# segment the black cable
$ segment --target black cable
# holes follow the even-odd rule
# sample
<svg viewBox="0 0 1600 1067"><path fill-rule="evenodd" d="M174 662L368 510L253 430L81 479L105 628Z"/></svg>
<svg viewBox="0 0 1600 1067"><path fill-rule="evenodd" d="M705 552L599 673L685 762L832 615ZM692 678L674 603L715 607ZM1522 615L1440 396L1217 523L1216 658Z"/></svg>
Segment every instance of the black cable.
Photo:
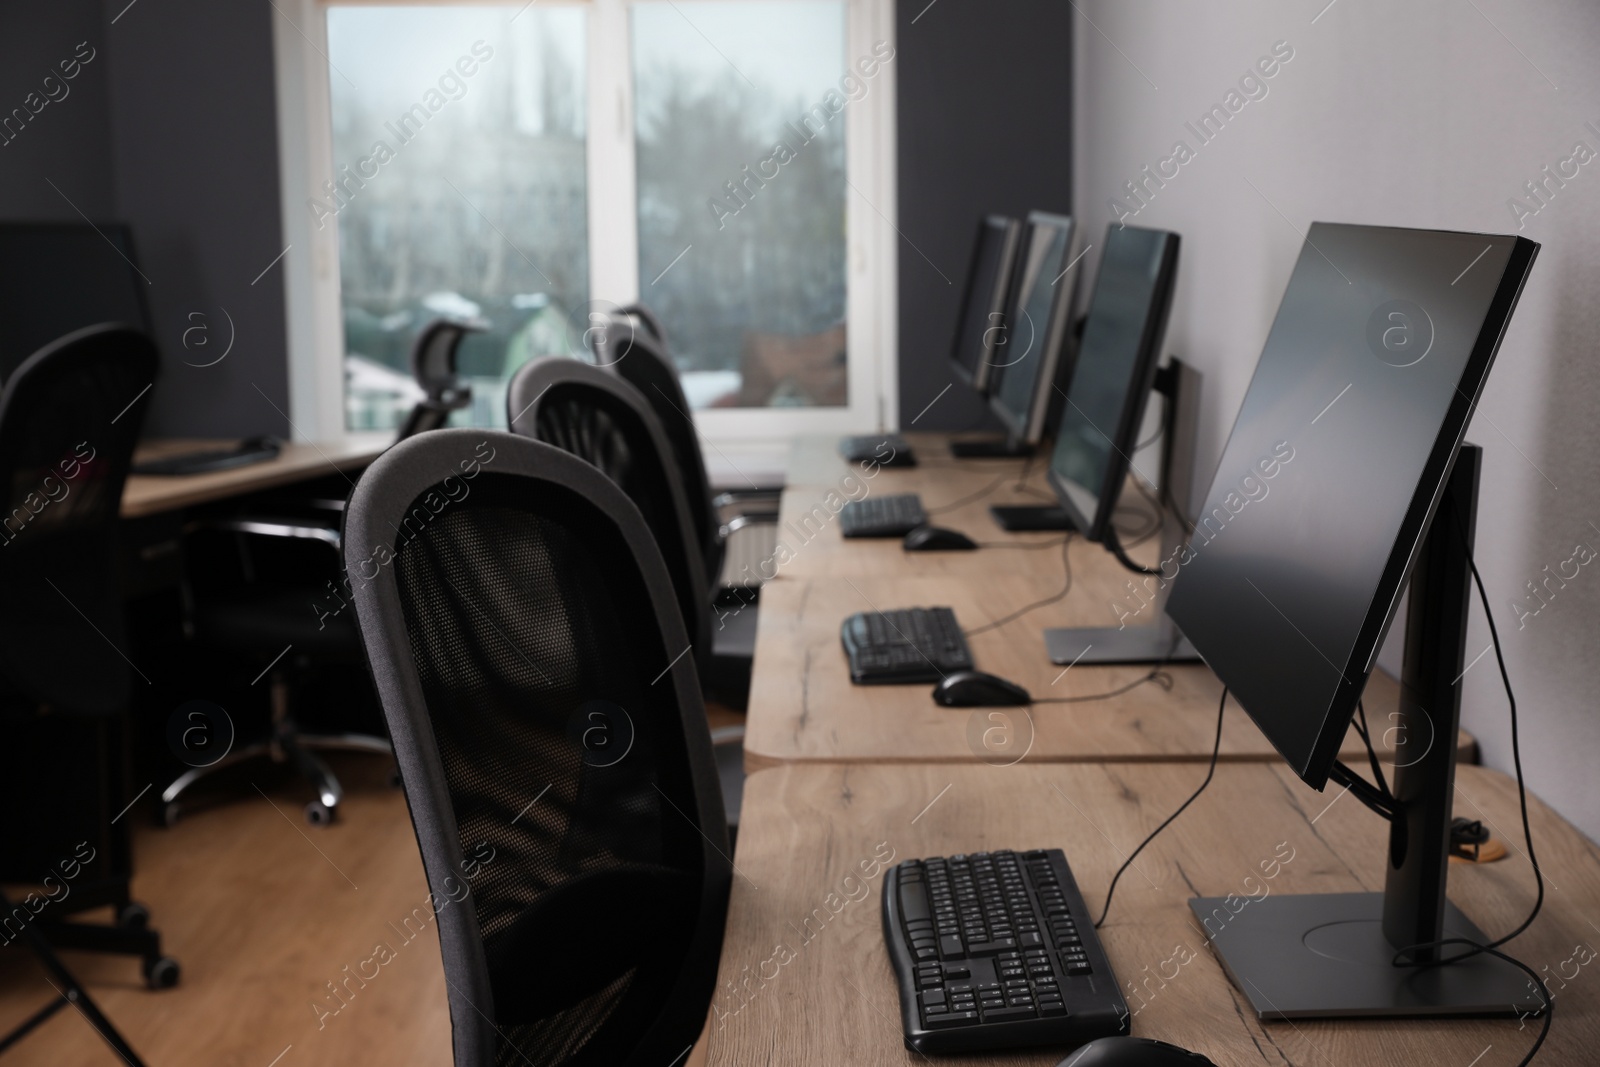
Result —
<svg viewBox="0 0 1600 1067"><path fill-rule="evenodd" d="M1126 859L1111 880L1101 914L1094 924L1094 929L1099 929L1106 919L1116 886L1121 876L1145 847L1188 808L1204 791L1210 783L1216 769L1222 734L1223 718L1228 692L1225 687L1219 702L1215 742L1205 779L1190 797L1140 843Z"/></svg>
<svg viewBox="0 0 1600 1067"><path fill-rule="evenodd" d="M1516 703L1497 630L1485 587L1458 515L1452 509L1452 519L1484 610L1509 707L1514 767L1518 788L1520 812L1528 858L1535 874L1537 886L1536 898L1526 918L1509 933L1486 943L1480 943L1464 938L1447 938L1406 947L1395 954L1391 964L1397 967L1427 967L1453 964L1480 954L1490 955L1520 969L1534 981L1543 1002L1543 1024L1538 1037L1518 1066L1523 1067L1532 1062L1549 1033L1553 1017L1554 999L1542 979L1532 968L1498 949L1527 930L1540 914L1545 896L1544 878L1535 854L1527 805L1527 796L1520 754L1520 733ZM1414 959L1417 953L1452 945L1466 946L1466 951L1453 956L1441 956L1438 960L1422 961Z"/></svg>
<svg viewBox="0 0 1600 1067"><path fill-rule="evenodd" d="M994 492L1011 475L1002 473L983 488L958 499L931 509L927 509L926 514L931 517L957 509Z"/></svg>
<svg viewBox="0 0 1600 1067"><path fill-rule="evenodd" d="M1485 588L1469 547L1466 557L1485 612L1500 673L1508 700L1514 765L1518 787L1521 818L1528 857L1535 873L1537 884L1536 900L1526 919L1511 932L1488 944L1486 948L1492 950L1519 936L1534 922L1541 909L1545 894L1544 879L1534 851L1520 751L1518 712L1495 623ZM1465 536L1457 523L1457 528L1465 545Z"/></svg>
<svg viewBox="0 0 1600 1067"><path fill-rule="evenodd" d="M964 636L968 638L1000 627L1034 610L1057 602L1066 597L1072 588L1073 578L1070 563L1069 549L1073 535L1069 533L1059 544L1062 549L1063 566L1065 574L1064 584L1059 593L1027 605L1002 618L973 629L964 631ZM1054 545L1056 542L1047 542L1046 545ZM1037 547L1017 545L1015 547Z"/></svg>
<svg viewBox="0 0 1600 1067"><path fill-rule="evenodd" d="M1392 961L1393 966L1420 968L1450 965L1479 954L1488 954L1517 968L1529 976L1539 992L1543 1004L1541 1013L1543 1017L1541 1029L1535 1041L1518 1065L1524 1067L1532 1062L1549 1034L1553 1020L1554 998L1540 976L1527 964L1493 947L1494 943L1483 945L1465 938L1446 938L1438 941L1401 950ZM1445 947L1451 945L1465 945L1470 951L1436 960L1425 962L1403 959L1407 954L1424 948Z"/></svg>
<svg viewBox="0 0 1600 1067"><path fill-rule="evenodd" d="M1364 743L1378 789L1392 806L1396 803L1382 770L1374 747L1370 739L1370 731L1364 711L1364 701L1358 700L1358 721L1356 725L1357 731Z"/></svg>
<svg viewBox="0 0 1600 1067"><path fill-rule="evenodd" d="M1108 526L1103 543L1126 569L1139 574L1157 576L1162 573L1159 568L1146 568L1132 560L1127 554L1120 542L1114 527Z"/></svg>
<svg viewBox="0 0 1600 1067"><path fill-rule="evenodd" d="M1000 542L976 542L977 547L987 549L1006 549L1035 550L1058 547L1066 543L1066 538L1060 541ZM1067 539L1070 539L1070 533Z"/></svg>
<svg viewBox="0 0 1600 1067"><path fill-rule="evenodd" d="M1097 694L1069 697L1055 697L1036 699L1029 702L1033 705L1046 704L1064 704L1099 701L1120 695L1140 686L1153 681L1164 689L1170 691L1172 684L1172 677L1163 671L1167 660L1163 659L1146 674L1132 682L1113 690Z"/></svg>

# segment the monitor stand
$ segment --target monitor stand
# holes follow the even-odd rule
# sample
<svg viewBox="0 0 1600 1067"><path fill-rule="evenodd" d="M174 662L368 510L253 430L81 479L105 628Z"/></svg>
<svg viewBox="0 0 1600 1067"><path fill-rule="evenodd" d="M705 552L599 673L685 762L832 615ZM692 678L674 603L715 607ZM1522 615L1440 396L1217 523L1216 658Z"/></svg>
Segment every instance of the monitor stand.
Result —
<svg viewBox="0 0 1600 1067"><path fill-rule="evenodd" d="M1157 623L1121 628L1051 628L1044 631L1046 647L1052 662L1063 665L1094 665L1144 664L1197 662L1200 658L1196 650L1164 613L1160 611Z"/></svg>
<svg viewBox="0 0 1600 1067"><path fill-rule="evenodd" d="M1009 435L998 439L954 440L949 443L950 455L959 458L1020 458L1030 456L1034 453L1034 447L1023 441L1014 440Z"/></svg>
<svg viewBox="0 0 1600 1067"><path fill-rule="evenodd" d="M1053 505L992 505L989 510L996 524L1006 532L1073 532L1078 528L1064 508Z"/></svg>
<svg viewBox="0 0 1600 1067"><path fill-rule="evenodd" d="M1398 735L1423 751L1413 758L1399 744L1391 784L1400 810L1391 822L1385 892L1320 895L1274 895L1242 903L1239 897L1191 899L1190 906L1227 973L1263 1020L1350 1016L1537 1015L1543 1003L1525 974L1507 962L1484 954L1443 966L1398 968L1390 965L1398 950L1448 937L1466 937L1483 944L1486 936L1445 898L1462 669L1471 585L1462 531L1469 540L1474 527L1480 450L1464 444L1411 576ZM1463 953L1464 946L1447 946L1445 955Z"/></svg>

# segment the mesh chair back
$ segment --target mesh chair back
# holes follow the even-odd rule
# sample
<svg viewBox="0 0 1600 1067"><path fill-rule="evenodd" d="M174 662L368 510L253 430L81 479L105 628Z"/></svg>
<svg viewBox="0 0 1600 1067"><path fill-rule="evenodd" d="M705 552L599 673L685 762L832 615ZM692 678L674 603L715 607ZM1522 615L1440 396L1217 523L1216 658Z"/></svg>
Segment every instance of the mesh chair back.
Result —
<svg viewBox="0 0 1600 1067"><path fill-rule="evenodd" d="M698 681L662 557L637 508L598 469L552 446L494 430L445 429L400 442L371 465L350 497L343 541L360 630L384 709L433 898L449 997L456 1067L671 1063L700 1033L714 985L731 873L723 810Z"/></svg>
<svg viewBox="0 0 1600 1067"><path fill-rule="evenodd" d="M652 410L634 387L596 367L565 357L540 357L521 367L508 387L508 423L513 432L552 444L593 464L620 486L643 514L665 557L687 626L699 655L710 653L711 588L690 516L693 509L671 460L673 453Z"/></svg>
<svg viewBox="0 0 1600 1067"><path fill-rule="evenodd" d="M635 303L620 309L616 314L622 316L626 316L634 320L651 336L660 343L663 350L667 350L667 338L662 324L658 316L648 307L641 303Z"/></svg>
<svg viewBox="0 0 1600 1067"><path fill-rule="evenodd" d="M117 524L123 490L158 368L158 354L145 334L123 325L102 324L73 332L34 353L11 376L0 395L0 545L0 583L9 604L0 617L0 676L30 700L81 713L108 714L120 710L127 700L131 678L116 565Z"/></svg>
<svg viewBox="0 0 1600 1067"><path fill-rule="evenodd" d="M691 411L676 370L662 341L645 330L628 327L608 331L608 367L645 397L665 432L691 511L691 517L706 573L720 576L723 549L719 521L712 504L712 492Z"/></svg>
<svg viewBox="0 0 1600 1067"><path fill-rule="evenodd" d="M399 439L442 427L452 411L466 407L471 401L471 388L460 380L457 371L457 353L460 344L468 332L480 332L486 327L480 322L448 318L437 318L425 324L415 338L410 354L410 362L415 379L426 395L412 409L400 430Z"/></svg>

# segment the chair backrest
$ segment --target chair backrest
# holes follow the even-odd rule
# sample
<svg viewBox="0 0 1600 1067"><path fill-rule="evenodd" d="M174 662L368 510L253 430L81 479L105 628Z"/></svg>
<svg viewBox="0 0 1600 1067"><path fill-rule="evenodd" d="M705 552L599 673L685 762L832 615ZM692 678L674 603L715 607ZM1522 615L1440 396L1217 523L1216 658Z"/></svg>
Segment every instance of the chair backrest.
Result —
<svg viewBox="0 0 1600 1067"><path fill-rule="evenodd" d="M0 580L10 609L0 614L0 676L33 700L81 713L104 714L120 710L127 700L131 678L116 561L117 526L122 494L160 360L148 336L127 325L103 324L75 331L35 352L11 376L0 395Z"/></svg>
<svg viewBox="0 0 1600 1067"><path fill-rule="evenodd" d="M399 439L442 427L451 412L466 407L472 400L471 388L460 380L457 371L458 347L468 333L484 331L486 324L476 321L442 317L427 322L417 334L410 352L410 363L414 377L425 393L424 398L415 405L400 429Z"/></svg>
<svg viewBox="0 0 1600 1067"><path fill-rule="evenodd" d="M636 321L646 332L659 342L663 350L668 350L667 340L664 328L658 316L648 307L641 303L634 303L619 309L617 315L629 317Z"/></svg>
<svg viewBox="0 0 1600 1067"><path fill-rule="evenodd" d="M536 357L517 371L507 389L508 423L512 432L559 447L600 469L625 492L642 513L664 556L698 657L710 654L711 587L692 520L693 502L688 499L672 459L673 453L657 418L644 398L630 384L594 366L566 357Z"/></svg>
<svg viewBox="0 0 1600 1067"><path fill-rule="evenodd" d="M662 341L643 330L627 327L609 330L607 367L643 395L660 422L670 446L691 511L691 517L706 572L715 578L720 575L723 547L720 524L712 502L713 496L691 411L676 369Z"/></svg>
<svg viewBox="0 0 1600 1067"><path fill-rule="evenodd" d="M636 506L594 466L549 445L497 431L451 427L398 443L372 464L351 493L342 540L361 635L384 710L433 898L450 1005L456 1067L667 1064L693 1042L703 1026L715 981L731 876L723 807L697 676L661 553Z"/></svg>

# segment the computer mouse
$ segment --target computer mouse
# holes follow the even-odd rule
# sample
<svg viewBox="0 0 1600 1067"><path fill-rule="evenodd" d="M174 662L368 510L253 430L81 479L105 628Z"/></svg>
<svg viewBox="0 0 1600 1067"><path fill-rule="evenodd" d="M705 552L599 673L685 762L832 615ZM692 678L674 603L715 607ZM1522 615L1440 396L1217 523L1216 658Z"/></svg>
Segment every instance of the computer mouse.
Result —
<svg viewBox="0 0 1600 1067"><path fill-rule="evenodd" d="M1026 705L1032 702L1031 696L1026 689L998 676L977 671L956 671L947 675L933 690L933 699L938 705L950 707L989 707Z"/></svg>
<svg viewBox="0 0 1600 1067"><path fill-rule="evenodd" d="M1058 1067L1216 1067L1207 1057L1157 1040L1127 1036L1114 1036L1098 1039L1088 1043L1059 1062Z"/></svg>
<svg viewBox="0 0 1600 1067"><path fill-rule="evenodd" d="M914 528L904 536L903 547L906 551L974 550L978 547L974 541L958 531L929 525Z"/></svg>

